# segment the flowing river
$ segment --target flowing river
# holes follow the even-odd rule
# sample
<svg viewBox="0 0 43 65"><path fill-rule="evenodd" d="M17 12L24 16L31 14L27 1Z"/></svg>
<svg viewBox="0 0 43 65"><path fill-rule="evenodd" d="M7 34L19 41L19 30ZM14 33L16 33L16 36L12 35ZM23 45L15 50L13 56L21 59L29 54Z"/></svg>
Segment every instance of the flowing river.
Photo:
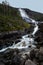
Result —
<svg viewBox="0 0 43 65"><path fill-rule="evenodd" d="M35 25L33 32L30 34L29 34L22 36L22 39L20 39L20 43L19 41L16 45L14 41L13 45L6 48L1 49L0 52L4 52L5 50L9 48L14 49L14 48L23 49L29 48L29 46L33 47L37 47L32 43L35 43L34 38L35 34L38 30L39 28L38 27L38 23L34 20L29 17L25 11L26 10L24 10L20 8L19 11L22 18L26 20L26 22L31 23ZM34 37L29 36L32 35Z"/></svg>

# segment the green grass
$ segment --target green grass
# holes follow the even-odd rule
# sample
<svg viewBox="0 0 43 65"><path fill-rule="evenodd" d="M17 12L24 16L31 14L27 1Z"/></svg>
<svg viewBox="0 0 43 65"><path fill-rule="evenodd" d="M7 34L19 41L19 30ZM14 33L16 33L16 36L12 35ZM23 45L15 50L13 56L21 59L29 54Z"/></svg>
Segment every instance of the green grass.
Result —
<svg viewBox="0 0 43 65"><path fill-rule="evenodd" d="M18 8L16 8L9 6L0 4L0 32L10 31L19 30L24 30L25 28L29 28L30 26L30 24L29 24L22 19L18 10Z"/></svg>

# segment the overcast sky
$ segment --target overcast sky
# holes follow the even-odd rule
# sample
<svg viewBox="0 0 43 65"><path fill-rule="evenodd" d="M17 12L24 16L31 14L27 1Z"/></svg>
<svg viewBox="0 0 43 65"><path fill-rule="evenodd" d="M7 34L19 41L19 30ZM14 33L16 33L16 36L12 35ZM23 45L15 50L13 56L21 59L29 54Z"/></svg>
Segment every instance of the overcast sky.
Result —
<svg viewBox="0 0 43 65"><path fill-rule="evenodd" d="M23 7L21 8L27 8L32 10L35 11L43 13L43 0L7 0L10 4L11 6L16 7L21 7L19 8ZM0 3L3 1L5 0L0 0Z"/></svg>

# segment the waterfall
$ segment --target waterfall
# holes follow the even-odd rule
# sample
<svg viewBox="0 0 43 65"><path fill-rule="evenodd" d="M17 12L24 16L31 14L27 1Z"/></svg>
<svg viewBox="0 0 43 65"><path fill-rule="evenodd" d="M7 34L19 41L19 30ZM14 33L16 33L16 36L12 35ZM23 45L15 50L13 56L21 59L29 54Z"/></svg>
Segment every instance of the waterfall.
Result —
<svg viewBox="0 0 43 65"><path fill-rule="evenodd" d="M36 47L36 46L32 44L35 42L33 37L27 37L30 35L29 34L22 36L22 37L21 41L16 44L15 43L14 41L13 45L6 48L1 49L0 52L4 52L5 50L9 48L14 49L15 48L22 49L29 48L30 44L32 47ZM35 25L34 30L31 34L34 36L35 34L38 30L38 26L37 22L29 17L25 11L26 10L24 10L20 8L19 11L22 18L31 23Z"/></svg>
<svg viewBox="0 0 43 65"><path fill-rule="evenodd" d="M19 10L22 18L24 19L24 17L26 21L28 21L28 23L31 23L35 25L34 30L32 33L33 37L38 30L38 22L37 22L29 17L25 11L26 10L24 10L20 8ZM27 20L27 19L28 19L29 20Z"/></svg>
<svg viewBox="0 0 43 65"><path fill-rule="evenodd" d="M25 11L26 10L24 10L20 8L19 7L20 14L22 18L26 17L24 18L29 18Z"/></svg>

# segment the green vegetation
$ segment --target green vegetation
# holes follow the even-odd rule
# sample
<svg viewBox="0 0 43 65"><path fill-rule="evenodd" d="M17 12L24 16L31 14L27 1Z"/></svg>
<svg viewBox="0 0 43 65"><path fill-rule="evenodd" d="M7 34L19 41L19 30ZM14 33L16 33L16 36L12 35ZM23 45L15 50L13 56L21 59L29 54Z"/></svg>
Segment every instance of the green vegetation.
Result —
<svg viewBox="0 0 43 65"><path fill-rule="evenodd" d="M29 28L30 26L30 24L29 24L22 19L18 10L18 8L15 8L8 5L0 4L0 32L10 31L19 30L24 30L25 28Z"/></svg>
<svg viewBox="0 0 43 65"><path fill-rule="evenodd" d="M30 27L30 24L29 24L22 19L20 15L20 11L19 13L18 8L15 8L5 4L0 4L0 32L13 31L18 30L22 30L26 29ZM43 14L32 11L28 9L25 9L25 10L29 16L30 17L33 19L40 21L43 21Z"/></svg>

